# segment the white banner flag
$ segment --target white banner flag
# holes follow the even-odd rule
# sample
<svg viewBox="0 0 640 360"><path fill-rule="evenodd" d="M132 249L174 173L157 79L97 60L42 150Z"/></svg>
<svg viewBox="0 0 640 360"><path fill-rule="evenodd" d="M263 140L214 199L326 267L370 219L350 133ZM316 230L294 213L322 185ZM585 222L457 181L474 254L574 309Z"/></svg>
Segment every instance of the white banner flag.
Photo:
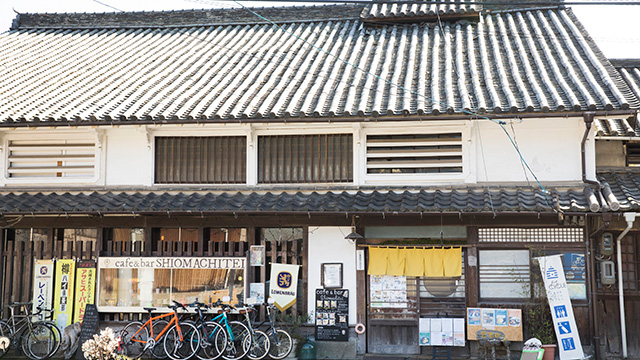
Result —
<svg viewBox="0 0 640 360"><path fill-rule="evenodd" d="M297 289L299 265L293 265L272 263L271 268L269 292L269 296L274 299L276 305L280 311L284 311L295 303L297 298Z"/></svg>
<svg viewBox="0 0 640 360"><path fill-rule="evenodd" d="M34 280L33 282L34 286L33 299L33 313L36 313L38 307L51 310L52 309L53 291L53 260L35 260L34 265ZM44 320L45 313L38 314L39 320Z"/></svg>
<svg viewBox="0 0 640 360"><path fill-rule="evenodd" d="M551 255L553 256L540 257L536 258L539 263L553 320L561 360L578 359L583 359L584 356L576 324L565 277L562 260L562 255Z"/></svg>

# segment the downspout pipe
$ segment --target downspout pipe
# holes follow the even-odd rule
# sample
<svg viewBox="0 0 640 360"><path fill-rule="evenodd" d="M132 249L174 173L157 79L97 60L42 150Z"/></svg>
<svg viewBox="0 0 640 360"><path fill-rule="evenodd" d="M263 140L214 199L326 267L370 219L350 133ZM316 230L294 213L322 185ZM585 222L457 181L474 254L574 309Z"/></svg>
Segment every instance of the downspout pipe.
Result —
<svg viewBox="0 0 640 360"><path fill-rule="evenodd" d="M581 143L581 151L582 173L582 181L587 184L590 184L596 186L599 192L601 186L599 182L594 180L588 180L586 174L586 141L591 129L594 119L594 112L585 112L583 115L583 119L586 127Z"/></svg>
<svg viewBox="0 0 640 360"><path fill-rule="evenodd" d="M617 250L618 286L619 297L620 317L622 348L623 358L628 358L625 317L624 296L622 269L621 240L631 229L635 220L637 213L632 212L624 213L625 219L627 223L627 227L625 229L617 238L616 244Z"/></svg>

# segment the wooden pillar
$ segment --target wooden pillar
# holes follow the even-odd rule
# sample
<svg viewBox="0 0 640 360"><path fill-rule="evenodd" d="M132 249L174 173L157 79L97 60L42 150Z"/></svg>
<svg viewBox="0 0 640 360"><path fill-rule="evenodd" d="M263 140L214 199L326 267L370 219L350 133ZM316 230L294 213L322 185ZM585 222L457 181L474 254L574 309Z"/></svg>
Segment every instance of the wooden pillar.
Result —
<svg viewBox="0 0 640 360"><path fill-rule="evenodd" d="M471 246L466 249L465 260L465 267L467 307L475 307L478 305L479 289L479 281L478 272L479 264L477 244L478 244L478 227L468 227L468 242Z"/></svg>
<svg viewBox="0 0 640 360"><path fill-rule="evenodd" d="M315 290L308 289L309 267L308 260L310 255L309 252L309 226L303 226L303 247L301 263L302 266L301 269L303 285L302 288L307 290L307 297L302 296L304 300L301 311L304 318L308 315L308 307L307 303L310 296L315 296ZM315 321L313 318L312 320L314 323Z"/></svg>
<svg viewBox="0 0 640 360"><path fill-rule="evenodd" d="M364 270L356 270L356 306L357 310L356 317L356 323L361 323L367 326L367 270L367 260L368 256L366 248L360 248L357 246L365 243L365 239L359 239L356 243L356 258L359 251L363 251L365 255L364 258ZM365 354L367 351L367 333L357 335L357 343L356 350L357 354ZM357 231L360 235L364 233L364 228L358 228ZM356 267L357 265L357 258L356 259Z"/></svg>

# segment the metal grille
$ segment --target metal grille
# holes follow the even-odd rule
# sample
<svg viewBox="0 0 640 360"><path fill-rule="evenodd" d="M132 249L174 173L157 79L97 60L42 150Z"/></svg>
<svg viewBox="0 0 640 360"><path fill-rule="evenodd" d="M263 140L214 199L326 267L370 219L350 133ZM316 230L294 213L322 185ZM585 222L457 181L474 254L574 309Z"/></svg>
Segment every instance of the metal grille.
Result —
<svg viewBox="0 0 640 360"><path fill-rule="evenodd" d="M95 173L95 141L84 140L13 140L8 143L8 177L13 178L92 178Z"/></svg>
<svg viewBox="0 0 640 360"><path fill-rule="evenodd" d="M480 228L478 231L479 242L484 242L584 242L584 232L583 228Z"/></svg>
<svg viewBox="0 0 640 360"><path fill-rule="evenodd" d="M367 173L372 174L405 173L462 173L462 133L445 133L440 134L386 135L367 135Z"/></svg>
<svg viewBox="0 0 640 360"><path fill-rule="evenodd" d="M260 136L258 140L258 182L263 183L330 183L353 182L353 139L351 134L323 134L321 135L292 135Z"/></svg>
<svg viewBox="0 0 640 360"><path fill-rule="evenodd" d="M246 136L231 136L229 137L156 137L155 162L155 182L161 184L187 184L200 183L233 184L246 183Z"/></svg>

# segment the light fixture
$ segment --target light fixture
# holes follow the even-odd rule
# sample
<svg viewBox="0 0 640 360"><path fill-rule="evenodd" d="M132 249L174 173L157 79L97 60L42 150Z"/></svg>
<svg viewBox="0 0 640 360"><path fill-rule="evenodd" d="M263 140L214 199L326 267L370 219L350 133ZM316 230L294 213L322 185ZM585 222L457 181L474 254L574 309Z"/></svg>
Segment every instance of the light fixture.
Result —
<svg viewBox="0 0 640 360"><path fill-rule="evenodd" d="M349 242L354 243L359 240L364 239L364 237L356 232L355 220L355 216L352 216L351 231L352 232L345 236L345 239L351 241Z"/></svg>

